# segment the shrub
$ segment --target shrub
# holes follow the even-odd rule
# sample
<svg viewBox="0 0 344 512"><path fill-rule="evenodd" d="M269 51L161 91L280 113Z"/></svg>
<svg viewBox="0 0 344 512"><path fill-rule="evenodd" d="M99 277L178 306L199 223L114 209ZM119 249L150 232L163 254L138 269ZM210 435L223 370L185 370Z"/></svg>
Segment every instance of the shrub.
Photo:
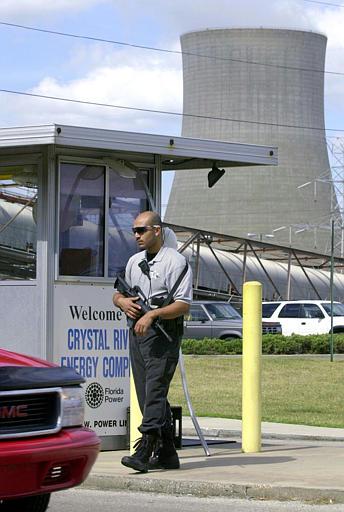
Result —
<svg viewBox="0 0 344 512"><path fill-rule="evenodd" d="M285 336L278 334L270 334L262 336L262 354L326 354L330 353L330 334L301 336L300 335ZM207 355L219 355L242 354L242 339L229 339L223 340L211 338L205 338L201 340L195 339L186 339L182 341L182 350L184 354ZM344 333L334 334L334 353L344 353Z"/></svg>
<svg viewBox="0 0 344 512"><path fill-rule="evenodd" d="M225 339L225 340L210 338L205 338L201 340L189 339L183 340L182 345L182 350L184 354L207 355L211 355L242 354L242 339Z"/></svg>

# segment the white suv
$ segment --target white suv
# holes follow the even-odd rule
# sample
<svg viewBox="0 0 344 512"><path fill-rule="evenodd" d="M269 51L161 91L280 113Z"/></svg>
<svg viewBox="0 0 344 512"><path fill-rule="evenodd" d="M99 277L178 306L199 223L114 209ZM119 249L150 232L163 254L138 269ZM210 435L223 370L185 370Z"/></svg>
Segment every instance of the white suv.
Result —
<svg viewBox="0 0 344 512"><path fill-rule="evenodd" d="M281 323L283 335L299 334L304 335L329 333L331 329L331 303L328 301L314 300L300 300L296 301L262 302L262 321L277 321ZM344 304L337 302L333 302L333 330L335 333L344 332Z"/></svg>

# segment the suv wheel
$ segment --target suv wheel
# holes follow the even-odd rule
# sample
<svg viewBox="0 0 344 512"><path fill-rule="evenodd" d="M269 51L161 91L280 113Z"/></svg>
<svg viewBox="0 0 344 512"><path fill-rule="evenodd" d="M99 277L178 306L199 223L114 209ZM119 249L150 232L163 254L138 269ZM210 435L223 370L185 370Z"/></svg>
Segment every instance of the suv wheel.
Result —
<svg viewBox="0 0 344 512"><path fill-rule="evenodd" d="M46 494L16 499L0 501L0 512L44 512L47 510L50 498L50 493Z"/></svg>

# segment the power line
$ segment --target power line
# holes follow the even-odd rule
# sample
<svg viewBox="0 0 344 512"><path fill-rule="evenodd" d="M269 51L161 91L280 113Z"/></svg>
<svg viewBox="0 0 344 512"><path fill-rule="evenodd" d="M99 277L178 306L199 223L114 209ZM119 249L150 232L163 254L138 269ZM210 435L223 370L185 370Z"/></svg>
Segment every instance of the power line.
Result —
<svg viewBox="0 0 344 512"><path fill-rule="evenodd" d="M148 46L101 38L57 31L12 23L0 21L0 25L27 30L44 33L65 37L69 37L78 39L82 39L109 44L135 48L158 52L160 52L177 55L184 55L198 57L213 60L225 61L275 68L296 71L300 71L334 75L339 76L344 76L344 72L329 71L325 70L310 68L306 68L259 62L227 57L220 57L192 52L188 52ZM308 2L312 0L304 0Z"/></svg>
<svg viewBox="0 0 344 512"><path fill-rule="evenodd" d="M320 4L322 5L333 6L340 7L344 7L344 4L338 4L326 2L315 0L303 0L310 3Z"/></svg>
<svg viewBox="0 0 344 512"><path fill-rule="evenodd" d="M340 132L344 132L344 128L325 128L306 126L272 123L223 117L209 116L198 114L194 114L161 110L136 107L98 102L94 102L85 100L72 99L70 98L39 94L25 92L6 89L0 89L0 92L17 95L42 99L47 99L72 103L86 105L134 111L183 117L189 117L193 118L232 122L279 127L287 128L304 129L315 131L320 131L324 132L329 131Z"/></svg>

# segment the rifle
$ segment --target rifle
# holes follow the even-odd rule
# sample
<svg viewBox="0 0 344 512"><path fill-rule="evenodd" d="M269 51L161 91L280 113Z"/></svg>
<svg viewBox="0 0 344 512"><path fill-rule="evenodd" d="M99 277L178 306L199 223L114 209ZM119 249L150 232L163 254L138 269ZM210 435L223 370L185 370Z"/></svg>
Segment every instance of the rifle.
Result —
<svg viewBox="0 0 344 512"><path fill-rule="evenodd" d="M136 302L141 308L142 316L146 313L152 310L148 303L147 299L139 286L130 287L123 277L119 274L117 274L116 279L114 286L116 289L126 297L140 297ZM173 340L169 334L165 330L159 321L160 320L155 320L152 325L153 330L163 335L169 342L173 342ZM128 324L130 328L134 327L136 321L128 317Z"/></svg>

